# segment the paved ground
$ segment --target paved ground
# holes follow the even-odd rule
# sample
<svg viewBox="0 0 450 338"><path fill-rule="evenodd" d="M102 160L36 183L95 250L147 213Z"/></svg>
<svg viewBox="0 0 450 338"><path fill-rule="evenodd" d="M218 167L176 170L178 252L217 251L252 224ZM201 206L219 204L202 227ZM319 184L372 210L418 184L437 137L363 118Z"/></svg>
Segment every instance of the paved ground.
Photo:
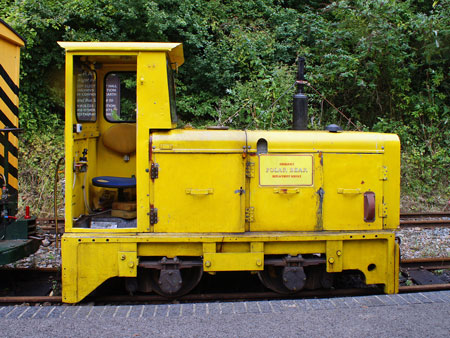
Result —
<svg viewBox="0 0 450 338"><path fill-rule="evenodd" d="M0 334L5 337L84 337L88 336L105 337L295 337L450 337L450 291L414 294L384 295L346 298L217 303L176 304L166 305L100 306L8 306L0 307Z"/></svg>

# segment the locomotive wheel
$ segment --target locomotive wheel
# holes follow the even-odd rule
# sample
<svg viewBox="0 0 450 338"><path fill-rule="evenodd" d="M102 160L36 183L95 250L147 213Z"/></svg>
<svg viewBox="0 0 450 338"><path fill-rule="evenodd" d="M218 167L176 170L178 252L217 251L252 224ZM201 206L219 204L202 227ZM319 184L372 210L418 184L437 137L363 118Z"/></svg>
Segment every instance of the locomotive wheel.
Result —
<svg viewBox="0 0 450 338"><path fill-rule="evenodd" d="M262 271L258 271L258 276L263 285L267 288L278 293L283 294L293 294L298 293L302 289L295 290L291 290L286 287L283 282L283 267L268 266Z"/></svg>
<svg viewBox="0 0 450 338"><path fill-rule="evenodd" d="M308 277L305 285L305 289L311 290L323 288L324 289L329 289L333 287L333 274L326 272L326 265L318 265L316 266L310 266L305 269Z"/></svg>
<svg viewBox="0 0 450 338"><path fill-rule="evenodd" d="M176 271L179 271L181 276L180 284L178 290L172 292L168 292L166 287L165 287L160 284L161 270L153 269L145 269L146 277L147 278L152 290L156 293L162 296L169 298L175 298L180 297L190 292L197 286L200 281L203 274L203 270L202 267L193 267L191 268L181 269Z"/></svg>

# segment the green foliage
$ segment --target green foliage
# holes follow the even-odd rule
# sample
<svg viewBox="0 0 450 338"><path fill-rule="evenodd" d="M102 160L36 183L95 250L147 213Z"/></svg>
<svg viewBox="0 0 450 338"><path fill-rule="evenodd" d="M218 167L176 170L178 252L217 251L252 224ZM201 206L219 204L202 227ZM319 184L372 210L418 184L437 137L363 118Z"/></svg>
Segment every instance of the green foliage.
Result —
<svg viewBox="0 0 450 338"><path fill-rule="evenodd" d="M392 121L381 119L374 127L374 131L385 132L392 132L398 134L401 140L402 148L402 180L403 208L407 209L424 210L430 210L443 208L447 205L450 194L450 186L448 176L450 169L450 129L444 124L438 128L428 125L422 125L419 129L415 124L407 125L397 121Z"/></svg>
<svg viewBox="0 0 450 338"><path fill-rule="evenodd" d="M49 132L59 127L63 118L64 79L64 53L55 41L183 41L186 60L177 77L177 106L180 120L200 127L211 124L223 124L238 128L289 129L292 89L277 101L293 84L296 70L295 61L299 55L307 58L306 79L362 129L399 133L403 147L404 191L431 196L438 186L442 196L448 196L450 97L449 69L450 65L450 0L373 1L353 0L334 1L254 0L245 1L143 0L19 0L0 0L0 15L28 40L22 55L21 92L21 125L30 131ZM346 129L353 128L339 113L308 87L310 127L322 130L328 123L338 123ZM414 189L424 183L430 188Z"/></svg>
<svg viewBox="0 0 450 338"><path fill-rule="evenodd" d="M214 123L221 125L228 125L234 128L245 129L290 129L292 121L292 94L295 75L291 68L281 64L268 71L258 73L251 81L238 82L234 88L227 90L228 97L219 100L215 112L211 114L215 119Z"/></svg>
<svg viewBox="0 0 450 338"><path fill-rule="evenodd" d="M52 217L54 213L53 211L55 168L57 160L64 156L64 139L62 129L53 133L28 135L20 139L19 152L19 166L20 170L19 181L19 189L20 193L19 204L19 215L23 215L25 206L30 206L32 215L42 217ZM61 181L60 180L57 198L59 205L62 205Z"/></svg>

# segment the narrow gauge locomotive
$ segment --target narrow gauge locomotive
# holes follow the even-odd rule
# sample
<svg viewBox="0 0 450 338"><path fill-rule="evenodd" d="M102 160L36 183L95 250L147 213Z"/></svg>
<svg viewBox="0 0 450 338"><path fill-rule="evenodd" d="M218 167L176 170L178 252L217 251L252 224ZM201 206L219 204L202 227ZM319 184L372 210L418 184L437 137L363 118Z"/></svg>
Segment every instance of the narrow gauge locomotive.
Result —
<svg viewBox="0 0 450 338"><path fill-rule="evenodd" d="M294 293L304 288L330 287L334 274L348 270L360 270L367 284L382 284L386 293L398 292L399 249L394 232L399 223L400 146L397 135L372 133L294 130L284 131L176 129L175 93L172 72L184 63L181 43L75 42L58 42L66 50L66 119L65 123L66 163L66 231L62 239L62 262L63 302L79 302L110 277L123 277L128 291L154 292L169 297L177 297L193 290L205 272L213 274L219 271L249 271L257 273L265 286L280 293Z"/></svg>
<svg viewBox="0 0 450 338"><path fill-rule="evenodd" d="M13 30L10 26L0 19L0 140L0 183L1 187L0 210L0 265L11 263L36 252L40 244L40 239L28 237L36 234L36 227L35 218L27 216L21 219L17 219L18 197L18 140L17 135L19 131L18 124L19 83L20 61L20 48L24 46L25 42L23 38Z"/></svg>

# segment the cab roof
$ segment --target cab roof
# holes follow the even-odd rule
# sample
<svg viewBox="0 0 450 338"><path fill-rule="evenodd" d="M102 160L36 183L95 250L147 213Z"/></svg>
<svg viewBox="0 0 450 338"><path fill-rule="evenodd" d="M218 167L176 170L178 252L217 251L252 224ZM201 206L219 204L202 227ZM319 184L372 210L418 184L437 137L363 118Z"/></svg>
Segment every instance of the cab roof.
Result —
<svg viewBox="0 0 450 338"><path fill-rule="evenodd" d="M24 38L17 33L12 27L7 24L4 20L0 19L0 36L1 38L6 40L13 44L18 45L16 46L22 47L24 46L26 42Z"/></svg>
<svg viewBox="0 0 450 338"><path fill-rule="evenodd" d="M143 51L150 52L167 52L169 55L170 61L177 64L177 66L181 66L184 62L182 43L160 42L75 42L59 41L58 44L68 52L121 52L139 52Z"/></svg>

